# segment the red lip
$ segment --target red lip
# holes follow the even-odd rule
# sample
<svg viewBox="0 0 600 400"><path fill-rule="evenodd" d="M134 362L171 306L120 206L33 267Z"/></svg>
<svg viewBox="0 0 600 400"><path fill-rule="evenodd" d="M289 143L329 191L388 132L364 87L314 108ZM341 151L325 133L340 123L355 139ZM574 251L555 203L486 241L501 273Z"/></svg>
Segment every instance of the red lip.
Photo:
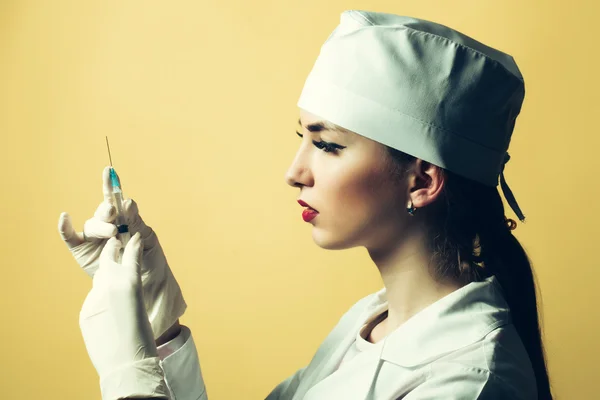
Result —
<svg viewBox="0 0 600 400"><path fill-rule="evenodd" d="M301 200L298 200L298 202L301 206L306 207L307 207L302 213L302 217L305 222L308 222L315 218L319 213L309 205L305 202Z"/></svg>
<svg viewBox="0 0 600 400"><path fill-rule="evenodd" d="M302 200L298 200L298 202L301 206L306 207L308 207L313 210L318 212L317 210L313 208L308 204Z"/></svg>
<svg viewBox="0 0 600 400"><path fill-rule="evenodd" d="M309 208L310 209L305 209L302 213L302 217L305 222L308 222L315 218L319 213Z"/></svg>

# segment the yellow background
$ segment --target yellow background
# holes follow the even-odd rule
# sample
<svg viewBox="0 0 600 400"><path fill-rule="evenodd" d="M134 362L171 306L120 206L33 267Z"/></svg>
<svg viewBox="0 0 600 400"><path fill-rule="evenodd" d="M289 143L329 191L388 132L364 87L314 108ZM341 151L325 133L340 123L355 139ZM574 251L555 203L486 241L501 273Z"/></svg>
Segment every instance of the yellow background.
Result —
<svg viewBox="0 0 600 400"><path fill-rule="evenodd" d="M1 341L3 349L0 376L3 399L100 399L97 376L88 358L78 326L78 312L92 282L71 257L56 230L60 212L69 211L79 231L101 201L101 171L108 161L104 135L109 135L114 165L121 177L126 195L137 200L143 217L156 230L190 307L181 321L193 330L210 399L263 398L276 384L305 364L344 311L360 298L380 288L380 277L363 248L327 252L312 242L309 224L302 222L297 189L285 185L284 175L301 141L294 132L299 113L295 103L321 46L345 9L364 9L408 15L442 23L514 56L526 80L526 98L512 142L506 177L529 221L515 232L532 257L542 293L546 344L554 393L563 399L592 399L597 395L600 266L597 259L600 217L598 145L598 10L591 1L550 2L534 1L305 1L49 1L0 1L0 114L2 186L1 207Z"/></svg>

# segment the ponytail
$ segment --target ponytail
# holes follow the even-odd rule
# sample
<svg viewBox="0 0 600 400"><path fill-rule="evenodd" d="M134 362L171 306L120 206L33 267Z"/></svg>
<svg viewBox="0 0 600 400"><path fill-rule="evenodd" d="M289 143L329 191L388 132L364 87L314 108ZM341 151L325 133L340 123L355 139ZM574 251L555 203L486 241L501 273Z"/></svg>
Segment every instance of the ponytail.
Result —
<svg viewBox="0 0 600 400"><path fill-rule="evenodd" d="M536 285L531 263L524 249L512 232L516 227L516 221L504 218L504 207L500 196L496 188L483 187L478 194L478 201L474 201L476 219L479 223L478 231L481 260L485 268L496 277L502 288L504 296L509 306L513 323L526 349L534 371L537 383L538 399L550 400L552 398L538 316Z"/></svg>

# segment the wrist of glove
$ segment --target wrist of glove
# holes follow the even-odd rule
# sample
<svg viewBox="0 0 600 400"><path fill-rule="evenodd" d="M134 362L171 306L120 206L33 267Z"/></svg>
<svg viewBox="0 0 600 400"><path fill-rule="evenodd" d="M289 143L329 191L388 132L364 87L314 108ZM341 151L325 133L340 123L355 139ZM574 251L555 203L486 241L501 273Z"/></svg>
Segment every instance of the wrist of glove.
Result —
<svg viewBox="0 0 600 400"><path fill-rule="evenodd" d="M143 241L143 252L140 270L144 303L152 329L154 339L158 338L174 324L184 313L187 307L180 288L171 270L155 232L141 218L136 202L131 199L126 199L123 204L125 216L132 236L138 231ZM59 218L58 230L78 264L90 277L94 277L99 267L100 255L109 239L117 236L117 229L113 222L116 216L116 210L112 202L112 187L110 177L110 168L106 167L103 172L103 187L104 201L99 205L92 218L86 221L82 232L76 232L73 227L70 216L66 213L62 213Z"/></svg>
<svg viewBox="0 0 600 400"><path fill-rule="evenodd" d="M100 385L103 400L108 400L128 398L161 398L170 399L164 379L163 371L159 363L160 359L156 357L144 359L122 367L111 372L100 378Z"/></svg>
<svg viewBox="0 0 600 400"><path fill-rule="evenodd" d="M143 297L141 273L141 265L143 248L141 236L138 232L131 239L124 250L121 265L117 262L122 245L115 237L108 240L99 257L99 266L93 278L93 286L87 296L81 309L79 321L86 348L91 360L99 375L103 400L111 400L134 397L158 397L169 398L169 393L160 364L151 326L146 311Z"/></svg>

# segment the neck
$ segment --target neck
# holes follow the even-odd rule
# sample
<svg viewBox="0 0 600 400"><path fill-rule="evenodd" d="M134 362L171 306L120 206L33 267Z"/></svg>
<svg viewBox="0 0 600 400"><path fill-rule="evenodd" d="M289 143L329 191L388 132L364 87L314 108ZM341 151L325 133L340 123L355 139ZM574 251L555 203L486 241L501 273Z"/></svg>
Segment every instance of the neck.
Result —
<svg viewBox="0 0 600 400"><path fill-rule="evenodd" d="M371 258L378 268L385 286L389 308L388 317L385 323L386 334L394 330L420 311L430 305L461 287L460 283L447 279L441 280L434 277L429 267L431 256L420 244L425 242L422 237L412 237L407 239L395 247L377 251L369 250Z"/></svg>

